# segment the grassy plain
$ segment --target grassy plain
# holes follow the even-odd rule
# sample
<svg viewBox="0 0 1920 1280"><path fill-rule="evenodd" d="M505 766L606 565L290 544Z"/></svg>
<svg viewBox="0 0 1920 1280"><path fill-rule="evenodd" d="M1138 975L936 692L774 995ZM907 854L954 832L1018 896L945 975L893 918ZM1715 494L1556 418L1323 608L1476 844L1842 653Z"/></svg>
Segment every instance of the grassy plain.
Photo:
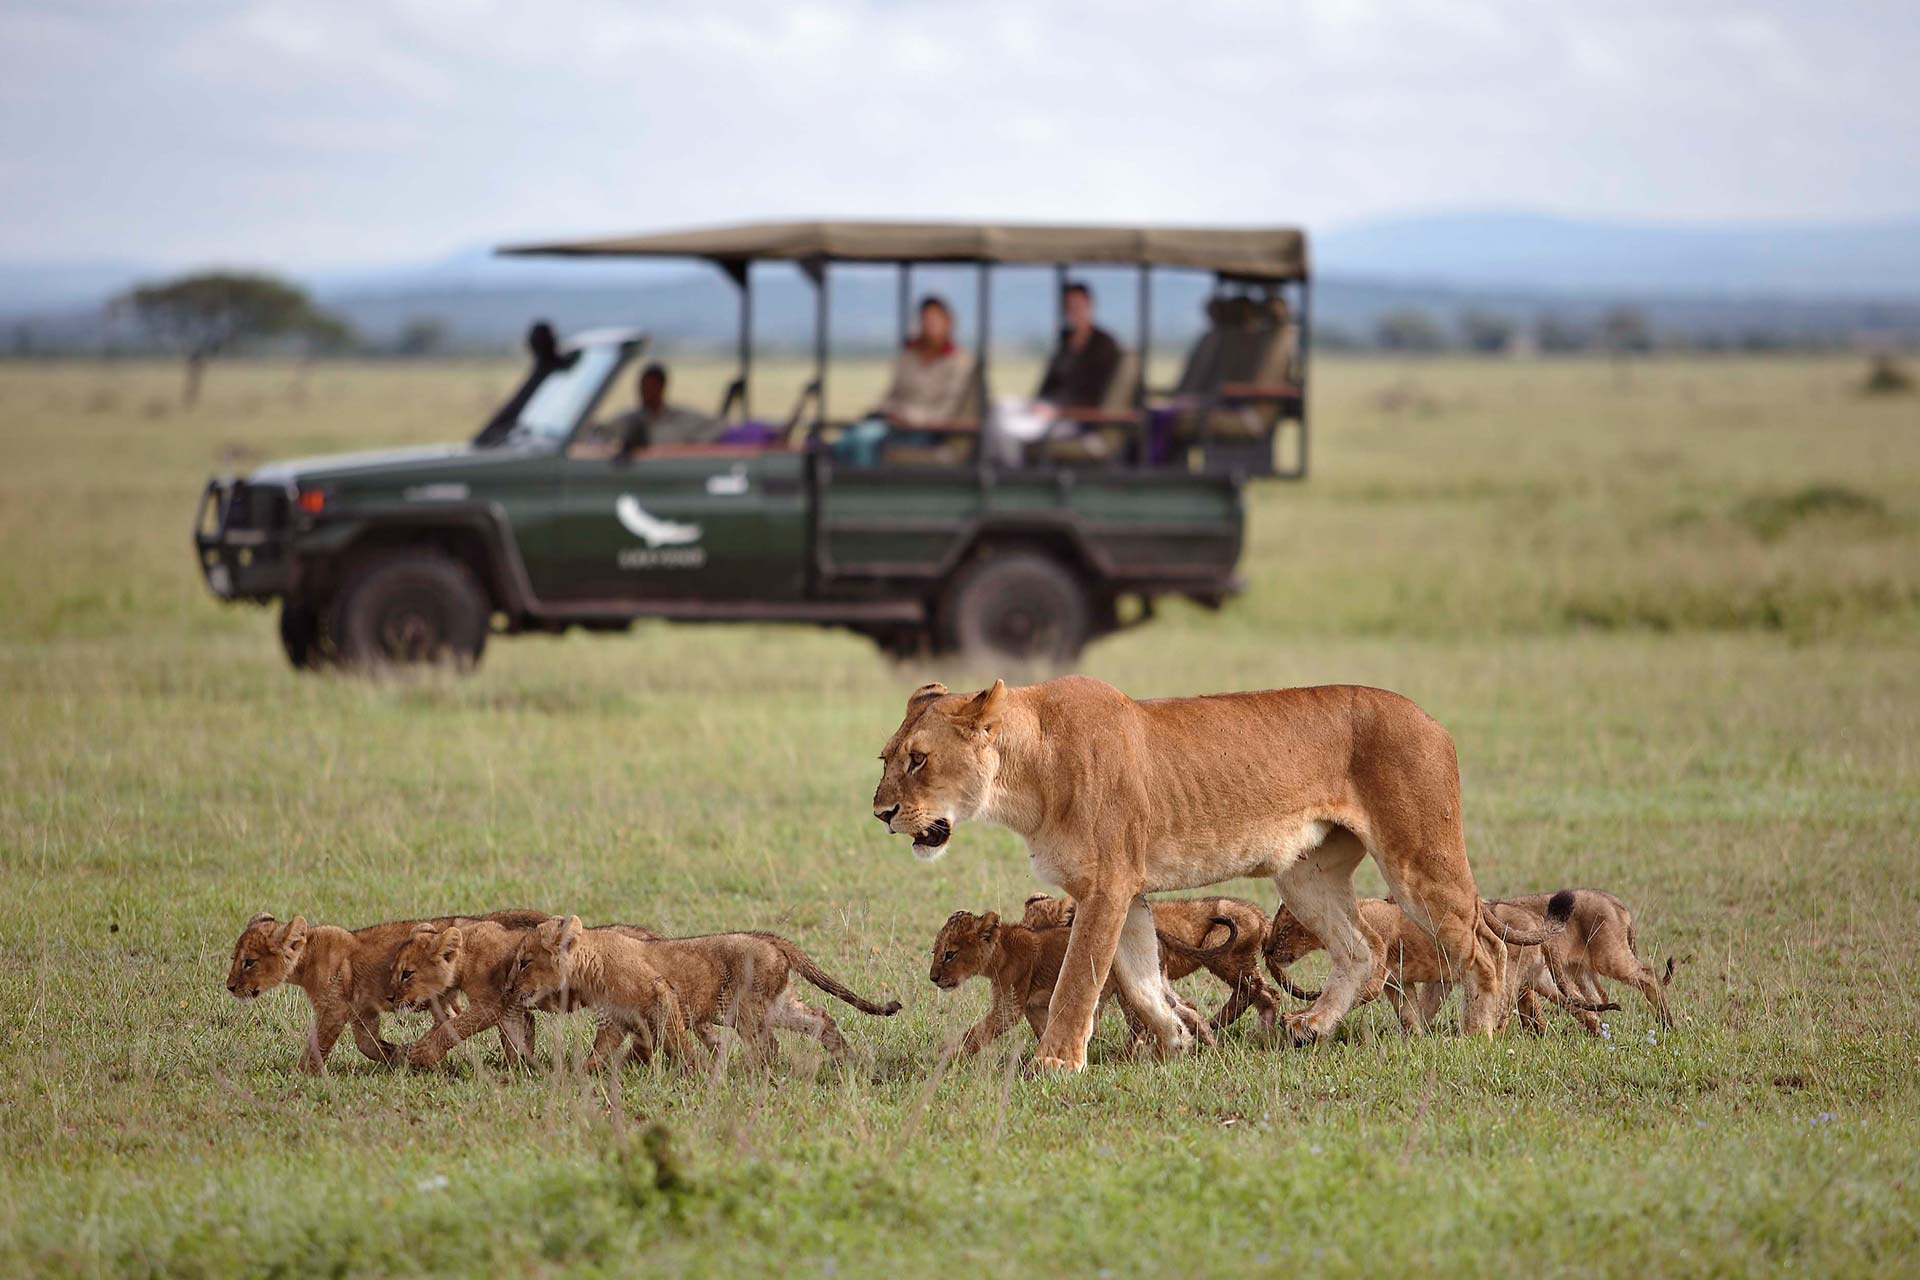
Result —
<svg viewBox="0 0 1920 1280"><path fill-rule="evenodd" d="M1029 1082L1004 1057L934 1072L940 1048L984 1008L979 987L942 999L924 978L931 935L953 908L1014 910L1032 884L1012 836L963 827L945 861L922 867L865 815L879 747L914 684L968 673L890 666L854 637L806 630L639 627L628 637L521 638L495 644L477 676L377 684L293 675L280 661L269 615L206 599L187 548L187 518L204 473L271 456L459 437L513 376L496 365L216 366L200 409L175 408L176 370L143 364L0 366L0 1272L182 1273L508 1270L856 1275L1038 1268L1043 1274L1564 1273L1897 1273L1920 1260L1920 883L1920 402L1859 397L1855 362L1723 360L1635 364L1322 361L1312 480L1253 494L1246 596L1218 615L1183 607L1090 651L1083 668L1142 696L1342 680L1406 692L1453 729L1463 764L1470 855L1489 894L1583 884L1612 888L1639 909L1643 950L1687 956L1672 991L1681 1027L1662 1034L1631 992L1603 1042L1558 1019L1546 1036L1403 1041L1384 1007L1357 1011L1335 1044L1280 1052L1238 1028L1220 1050L1163 1066L1125 1064L1111 1020L1083 1077ZM324 1080L291 1072L308 1009L292 989L241 1009L221 989L232 937L255 910L341 923L524 903L687 931L750 926L787 932L854 986L908 1002L892 1021L844 1013L858 1066L840 1074L795 1044L779 1077L692 1084L630 1071L615 1095L559 1065L510 1077L487 1044L433 1077L377 1069L341 1045ZM689 368L679 390L704 403L723 373ZM837 378L836 399L874 385L867 368Z"/></svg>

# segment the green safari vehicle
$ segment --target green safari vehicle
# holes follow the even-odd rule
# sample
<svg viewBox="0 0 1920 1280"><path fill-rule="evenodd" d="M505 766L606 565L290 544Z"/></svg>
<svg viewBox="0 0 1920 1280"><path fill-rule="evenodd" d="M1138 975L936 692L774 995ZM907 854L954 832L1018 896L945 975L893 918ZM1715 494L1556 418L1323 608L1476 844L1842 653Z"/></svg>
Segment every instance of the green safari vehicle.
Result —
<svg viewBox="0 0 1920 1280"><path fill-rule="evenodd" d="M738 286L739 367L705 441L614 450L593 417L608 389L648 345L637 330L534 335L534 368L478 438L456 445L285 461L207 483L195 517L194 548L210 591L223 601L278 602L282 645L294 667L476 662L492 634L625 629L636 619L803 623L852 629L897 655L970 651L1002 660L1066 663L1091 639L1152 617L1155 599L1176 595L1217 607L1237 591L1248 479L1305 476L1308 283L1304 237L1299 231L837 222L763 225L505 249L506 253L706 259ZM968 264L978 271L978 330L968 409L955 421L918 425L921 447L850 466L832 445L853 418L828 409L828 302L832 268L846 262L896 266L904 331L913 270L919 263ZM991 398L989 279L997 269L1119 264L1138 269L1137 349L1125 353L1102 405L1066 411L1045 440L1000 439ZM769 421L751 412L753 274L756 263L797 263L817 293L814 375L788 413ZM1145 373L1155 272L1207 272L1209 321L1173 387L1149 388Z"/></svg>

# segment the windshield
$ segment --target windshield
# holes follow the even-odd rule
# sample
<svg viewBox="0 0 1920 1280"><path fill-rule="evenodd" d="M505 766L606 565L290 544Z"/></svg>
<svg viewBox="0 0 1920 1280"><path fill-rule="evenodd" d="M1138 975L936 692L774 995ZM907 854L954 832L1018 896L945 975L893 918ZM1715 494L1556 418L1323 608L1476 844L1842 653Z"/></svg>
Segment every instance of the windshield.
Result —
<svg viewBox="0 0 1920 1280"><path fill-rule="evenodd" d="M618 344L584 346L569 367L554 370L542 380L520 411L513 434L523 438L531 436L557 444L563 443L594 404L627 357L628 349Z"/></svg>

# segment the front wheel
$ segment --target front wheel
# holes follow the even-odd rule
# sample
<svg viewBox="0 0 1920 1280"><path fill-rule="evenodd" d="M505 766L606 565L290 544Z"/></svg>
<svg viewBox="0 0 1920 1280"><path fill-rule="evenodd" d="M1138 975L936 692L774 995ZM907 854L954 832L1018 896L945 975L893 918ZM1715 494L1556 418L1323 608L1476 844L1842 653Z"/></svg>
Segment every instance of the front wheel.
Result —
<svg viewBox="0 0 1920 1280"><path fill-rule="evenodd" d="M944 592L940 611L943 640L964 655L990 661L1063 665L1076 659L1092 631L1092 612L1087 593L1077 576L1057 559L1036 551L987 552L976 557L956 573Z"/></svg>
<svg viewBox="0 0 1920 1280"><path fill-rule="evenodd" d="M291 666L297 670L314 670L326 664L320 616L312 607L283 600L280 612L278 630L282 648Z"/></svg>
<svg viewBox="0 0 1920 1280"><path fill-rule="evenodd" d="M473 573L461 562L438 551L405 551L380 554L355 571L340 594L333 633L343 662L368 669L447 662L463 668L477 663L485 647L490 619L487 597Z"/></svg>

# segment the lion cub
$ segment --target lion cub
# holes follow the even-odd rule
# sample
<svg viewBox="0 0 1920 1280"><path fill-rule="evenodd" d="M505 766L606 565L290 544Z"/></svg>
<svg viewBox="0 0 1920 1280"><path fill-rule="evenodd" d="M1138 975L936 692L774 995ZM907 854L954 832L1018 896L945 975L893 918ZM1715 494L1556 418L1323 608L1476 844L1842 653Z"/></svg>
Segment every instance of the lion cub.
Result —
<svg viewBox="0 0 1920 1280"><path fill-rule="evenodd" d="M1574 889L1572 907L1565 932L1549 940L1541 949L1555 984L1586 1004L1567 1007L1590 1033L1599 1034L1601 1027L1596 1013L1615 1008L1597 979L1606 977L1632 985L1649 1002L1662 1026L1674 1023L1665 994L1674 974L1676 959L1669 955L1663 976L1638 956L1633 912L1616 896L1597 889ZM1501 900L1496 906L1507 904L1537 913L1544 913L1553 895L1541 893Z"/></svg>
<svg viewBox="0 0 1920 1280"><path fill-rule="evenodd" d="M711 1050L719 1047L717 1028L731 1024L755 1066L770 1067L779 1057L773 1030L798 1031L818 1040L834 1060L843 1060L847 1046L829 1014L800 1002L792 987L795 975L865 1013L889 1017L901 1008L898 1000L880 1004L865 999L830 977L793 942L769 933L734 933L641 941L612 928L585 929L577 916L551 919L528 934L516 957L508 990L523 1007L565 993L601 1016L603 1024L587 1066L601 1070L628 1034L644 1062L656 1046L689 1070L695 1065L686 1032L696 1031Z"/></svg>
<svg viewBox="0 0 1920 1280"><path fill-rule="evenodd" d="M401 1011L433 1007L456 991L467 999L466 1010L441 1022L408 1049L407 1060L414 1067L433 1067L458 1043L496 1026L508 1066L516 1065L529 1055L534 1033L533 1012L510 1001L507 992L509 969L529 926L512 927L487 920L469 924L426 922L416 924L391 964L387 997ZM660 935L638 926L609 925L638 939L653 939ZM556 1004L541 1006L555 1012L564 1011ZM533 924L544 923L549 917L542 916Z"/></svg>
<svg viewBox="0 0 1920 1280"><path fill-rule="evenodd" d="M283 924L264 912L249 921L236 943L225 988L237 999L246 1003L284 983L291 982L305 992L316 1017L298 1064L300 1070L318 1075L341 1032L350 1026L356 1046L370 1059L390 1063L399 1060L400 1048L379 1038L380 1018L391 1009L387 991L392 959L416 926L427 922L439 926L476 923L482 918L446 916L430 921L396 921L350 931L336 926L310 925L301 915ZM483 919L509 927L528 927L546 918L543 913L520 910L495 912ZM445 1015L435 1009L436 1023Z"/></svg>
<svg viewBox="0 0 1920 1280"><path fill-rule="evenodd" d="M973 1055L1025 1018L1037 1037L1044 1033L1054 988L1070 942L1070 927L1002 924L997 913L976 914L957 910L944 924L934 940L929 980L942 990L952 991L971 978L984 977L990 981L992 996L988 1012L965 1035L956 1053L960 1056ZM1117 997L1137 1047L1144 1028L1119 990L1116 974L1110 971L1099 1001ZM1190 1006L1169 989L1175 1011L1203 1043L1214 1044L1212 1030ZM1160 936L1164 949L1203 964L1213 953L1193 950L1174 938ZM1225 948L1235 945L1237 929L1227 920Z"/></svg>
<svg viewBox="0 0 1920 1280"><path fill-rule="evenodd" d="M1271 1032L1280 1013L1277 998L1260 973L1261 950L1270 922L1258 906L1229 896L1148 901L1161 946L1162 971L1169 981L1177 981L1203 968L1224 983L1231 993L1228 1000L1208 1023L1216 1033L1235 1022L1250 1007L1255 1008L1262 1027ZM1057 927L1072 923L1073 900L1040 893L1027 898L1022 924L1029 928ZM1285 989L1297 998L1314 999L1315 993L1304 993L1283 979ZM1231 937L1224 946L1218 941L1224 926L1231 924ZM1168 941L1180 942L1188 950L1175 952Z"/></svg>
<svg viewBox="0 0 1920 1280"><path fill-rule="evenodd" d="M1438 1004L1414 989L1424 984L1446 984L1458 980L1445 964L1431 936L1389 899L1361 899L1358 903L1359 923L1375 955L1373 976L1356 1001L1356 1006L1384 993L1405 1031L1413 1035L1423 1031ZM1512 1011L1515 995L1523 1000L1522 1016L1532 1026L1538 1023L1537 1002L1527 999L1535 993L1532 966L1541 959L1539 951L1523 954L1563 931L1572 908L1572 894L1564 892L1550 897L1546 919L1510 904L1482 903L1492 926L1501 935L1506 951L1505 988L1511 997L1501 1025ZM1286 967L1323 946L1320 940L1284 906L1273 920L1262 952L1275 979L1287 983ZM1556 990L1551 997L1558 1003L1578 1002Z"/></svg>

